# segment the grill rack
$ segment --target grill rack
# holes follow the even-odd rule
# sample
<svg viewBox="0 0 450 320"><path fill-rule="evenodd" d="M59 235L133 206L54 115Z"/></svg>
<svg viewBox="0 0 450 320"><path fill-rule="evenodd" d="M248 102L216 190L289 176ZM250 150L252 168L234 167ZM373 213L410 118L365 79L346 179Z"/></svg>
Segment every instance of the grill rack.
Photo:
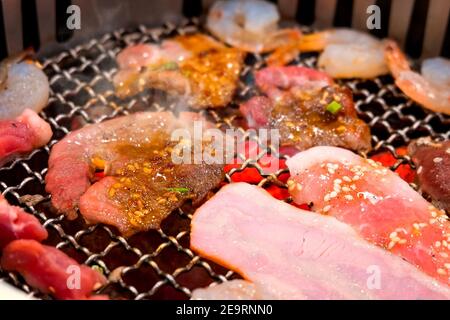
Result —
<svg viewBox="0 0 450 320"><path fill-rule="evenodd" d="M156 42L174 35L202 31L197 19L190 19L177 26L168 23L155 29L141 26L133 30L120 29L60 53L42 62L43 68L49 78L51 93L48 106L40 115L51 124L54 134L48 145L10 163L0 169L0 191L13 204L21 204L26 210L36 215L49 232L49 239L45 242L64 251L81 263L99 267L110 280L98 293L107 293L113 298L146 299L188 299L193 289L239 277L233 272L198 256L189 249L189 233L192 208L179 209L164 220L159 230L153 230L126 239L117 234L112 228L104 225L85 225L81 217L74 221L68 221L64 215L56 214L51 208L49 195L45 192L44 177L47 171L47 161L50 148L67 133L86 123L96 123L143 109L157 111L171 108L156 101L161 97L158 93L144 94L121 101L115 96L111 78L116 71L115 56L123 48L132 44L146 42ZM373 153L388 150L398 161L390 168L394 170L401 164L413 165L409 157L398 155L394 148L407 144L410 140L423 136L430 136L437 139L450 139L450 117L425 111L403 95L394 84L390 75L368 81L352 80L340 82L352 88L358 114L371 128ZM238 126L236 104L234 103L223 110L201 111L209 118L215 121L217 127L239 129L243 134L244 139L255 139L265 151L268 147L260 143L256 137L247 135L243 128ZM249 79L253 71L264 66L264 55L250 55L242 71L237 96L237 103L252 94L254 89ZM276 178L289 170L283 168L272 174L266 174L256 162L266 152L262 151L256 159L246 159L244 155L238 155L243 161L241 167L233 169L226 176L226 181L231 182L231 175L248 167L255 167L264 178L258 185L266 187L272 184L287 187ZM19 274L0 271L0 281L9 282L32 296L46 299L50 298L27 285ZM314 54L302 54L292 63L315 68L318 56ZM21 203L21 197L27 194L40 194L44 198L35 205ZM274 153L281 158L287 157Z"/></svg>

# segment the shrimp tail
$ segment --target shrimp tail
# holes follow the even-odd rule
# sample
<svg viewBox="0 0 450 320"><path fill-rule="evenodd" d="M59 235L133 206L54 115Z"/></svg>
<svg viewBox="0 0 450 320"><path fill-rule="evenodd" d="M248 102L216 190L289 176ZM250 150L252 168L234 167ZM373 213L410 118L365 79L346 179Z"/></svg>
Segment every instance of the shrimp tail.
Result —
<svg viewBox="0 0 450 320"><path fill-rule="evenodd" d="M299 29L294 28L290 29L284 29L274 33L269 39L264 49L266 51L273 51L267 59L267 64L270 66L281 66L287 64L298 56L300 52L300 44L302 36L302 33Z"/></svg>
<svg viewBox="0 0 450 320"><path fill-rule="evenodd" d="M390 71L394 78L399 78L401 73L405 71L411 71L410 65L406 56L401 50L396 42L392 40L384 40L384 49L386 62Z"/></svg>
<svg viewBox="0 0 450 320"><path fill-rule="evenodd" d="M303 52L312 52L321 51L325 48L327 44L328 34L330 34L326 31L322 31L324 32L319 32L311 34L303 35L300 42L300 51Z"/></svg>

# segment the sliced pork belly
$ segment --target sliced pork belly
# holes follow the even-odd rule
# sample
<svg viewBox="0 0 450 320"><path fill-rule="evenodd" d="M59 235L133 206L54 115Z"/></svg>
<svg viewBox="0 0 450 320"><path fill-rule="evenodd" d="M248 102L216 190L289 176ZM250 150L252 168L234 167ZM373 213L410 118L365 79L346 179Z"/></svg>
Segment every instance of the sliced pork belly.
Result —
<svg viewBox="0 0 450 320"><path fill-rule="evenodd" d="M243 183L233 183L222 188L218 193L195 212L192 222L191 239L191 248L201 255L237 272L276 299L450 299L450 289L398 257L364 240L349 226L332 217L322 216L296 208L284 202L274 199L262 188Z"/></svg>
<svg viewBox="0 0 450 320"><path fill-rule="evenodd" d="M10 242L19 239L33 239L39 241L41 241L47 238L48 234L45 228L40 223L38 219L32 215L25 212L22 208L15 206L11 206L0 193L0 249L2 248Z"/></svg>
<svg viewBox="0 0 450 320"><path fill-rule="evenodd" d="M351 92L348 88L341 87L333 83L332 79L325 74L316 70L297 66L290 66L286 67L269 67L256 72L255 78L257 86L265 95L254 97L240 106L240 110L246 119L249 127L254 128L269 128L278 129L280 133L281 145L295 147L300 150L304 150L313 146L322 145L338 146L356 150L367 150L371 148L369 127L361 120L357 116Z"/></svg>
<svg viewBox="0 0 450 320"><path fill-rule="evenodd" d="M274 298L269 294L265 293L263 289L253 283L245 280L235 279L236 280L227 281L220 284L214 286L210 286L206 288L201 288L195 289L192 293L191 300L269 300Z"/></svg>
<svg viewBox="0 0 450 320"><path fill-rule="evenodd" d="M123 235L130 235L136 232L159 227L159 223L175 209L188 200L196 205L205 197L210 190L218 185L223 178L223 166L215 164L208 165L201 161L197 164L180 163L174 164L172 154L179 141L171 142L171 134L177 129L193 130L195 120L201 120L200 126L210 126L195 113L181 113L177 119L171 112L148 113L135 114L88 126L71 133L52 148L49 161L49 170L46 177L46 190L51 193L53 206L71 217L75 217L78 206L82 215L90 222L100 222L110 224L118 228ZM103 169L106 177L92 185L95 169ZM201 145L202 141L189 140L189 145L197 142Z"/></svg>
<svg viewBox="0 0 450 320"><path fill-rule="evenodd" d="M197 109L210 107L214 108L226 106L232 99L238 82L240 70L243 64L244 53L234 48L229 48L207 36L199 34L181 35L169 40L165 40L160 44L140 44L125 48L118 56L117 59L120 69L114 78L116 92L119 96L124 97L138 93L145 89L150 88L162 90L179 97L183 102Z"/></svg>
<svg viewBox="0 0 450 320"><path fill-rule="evenodd" d="M26 109L21 115L14 120L0 120L0 165L1 165L7 162L17 155L27 153L48 143L52 135L52 131L49 124L37 115L36 112L29 109Z"/></svg>
<svg viewBox="0 0 450 320"><path fill-rule="evenodd" d="M447 284L450 284L450 223L444 212L437 209L423 198L396 174L378 164L372 160L366 160L347 150L331 147L316 147L299 153L287 161L291 176L288 182L289 190L295 202L299 204L311 201L313 211L334 217L351 226L363 237L373 243L401 257L433 277Z"/></svg>
<svg viewBox="0 0 450 320"><path fill-rule="evenodd" d="M4 270L11 271L15 271L21 274L29 285L43 292L51 295L58 299L77 299L75 300L89 299L93 291L97 289L106 283L106 279L98 272L85 265L81 265L77 262L69 257L63 252L53 247L43 245L34 240L15 240L4 248L1 259L1 265Z"/></svg>
<svg viewBox="0 0 450 320"><path fill-rule="evenodd" d="M408 148L408 152L417 166L417 181L424 192L431 196L433 201L437 206L450 212L450 141L433 142L430 138L421 138L411 143Z"/></svg>

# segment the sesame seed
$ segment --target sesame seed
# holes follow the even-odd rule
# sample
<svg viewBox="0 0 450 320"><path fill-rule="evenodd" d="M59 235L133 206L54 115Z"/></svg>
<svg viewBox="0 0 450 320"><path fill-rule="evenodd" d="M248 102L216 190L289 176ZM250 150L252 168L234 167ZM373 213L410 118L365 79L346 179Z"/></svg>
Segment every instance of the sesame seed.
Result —
<svg viewBox="0 0 450 320"><path fill-rule="evenodd" d="M447 253L443 252L440 252L440 255L444 258L448 258L449 257Z"/></svg>
<svg viewBox="0 0 450 320"><path fill-rule="evenodd" d="M431 224L434 224L436 221L437 220L433 218L429 220L430 225Z"/></svg>
<svg viewBox="0 0 450 320"><path fill-rule="evenodd" d="M448 247L448 244L446 240L443 240L442 243L444 247Z"/></svg>
<svg viewBox="0 0 450 320"><path fill-rule="evenodd" d="M440 241L436 241L435 243L435 247L438 248L441 246L441 242Z"/></svg>
<svg viewBox="0 0 450 320"><path fill-rule="evenodd" d="M419 224L417 223L413 223L413 228L419 230L420 228Z"/></svg>
<svg viewBox="0 0 450 320"><path fill-rule="evenodd" d="M433 218L437 217L437 214L434 210L433 212L432 210L431 215Z"/></svg>
<svg viewBox="0 0 450 320"><path fill-rule="evenodd" d="M437 271L438 274L442 275L446 275L447 272L443 269L442 268L438 268Z"/></svg>
<svg viewBox="0 0 450 320"><path fill-rule="evenodd" d="M450 148L447 148L446 151L447 154L450 154Z"/></svg>
<svg viewBox="0 0 450 320"><path fill-rule="evenodd" d="M331 168L328 168L328 172L331 174L334 174L335 172L335 170Z"/></svg>
<svg viewBox="0 0 450 320"><path fill-rule="evenodd" d="M342 182L342 180L340 179L335 179L334 182L336 184L341 184Z"/></svg>
<svg viewBox="0 0 450 320"><path fill-rule="evenodd" d="M324 201L326 202L330 200L330 195L328 194L327 193L324 197Z"/></svg>
<svg viewBox="0 0 450 320"><path fill-rule="evenodd" d="M350 187L351 189L356 190L356 185L354 184L353 183Z"/></svg>
<svg viewBox="0 0 450 320"><path fill-rule="evenodd" d="M426 227L428 225L425 223L419 223L419 226L422 228Z"/></svg>
<svg viewBox="0 0 450 320"><path fill-rule="evenodd" d="M441 157L437 157L433 159L433 162L436 163L440 163L443 159Z"/></svg>
<svg viewBox="0 0 450 320"><path fill-rule="evenodd" d="M346 192L350 192L351 190L349 187L345 186L343 188L342 186L342 191Z"/></svg>
<svg viewBox="0 0 450 320"><path fill-rule="evenodd" d="M342 179L347 182L350 182L352 180L347 176L343 176Z"/></svg>
<svg viewBox="0 0 450 320"><path fill-rule="evenodd" d="M335 191L333 191L329 194L330 198L333 198L337 196L337 192Z"/></svg>
<svg viewBox="0 0 450 320"><path fill-rule="evenodd" d="M395 239L393 238L397 237L397 232L392 232L389 236L390 239Z"/></svg>
<svg viewBox="0 0 450 320"><path fill-rule="evenodd" d="M360 179L360 176L356 175L351 179L354 181L356 181Z"/></svg>
<svg viewBox="0 0 450 320"><path fill-rule="evenodd" d="M388 249L390 250L391 249L395 246L396 242L392 241L390 241L388 245Z"/></svg>
<svg viewBox="0 0 450 320"><path fill-rule="evenodd" d="M404 244L408 241L405 239L401 239L399 242L399 244Z"/></svg>
<svg viewBox="0 0 450 320"><path fill-rule="evenodd" d="M424 167L420 166L419 167L417 171L417 174L420 174L422 172L423 168Z"/></svg>
<svg viewBox="0 0 450 320"><path fill-rule="evenodd" d="M444 264L445 268L450 269L450 263L446 263Z"/></svg>
<svg viewBox="0 0 450 320"><path fill-rule="evenodd" d="M334 185L334 186L333 190L337 193L338 193L342 190L341 189L340 185Z"/></svg>
<svg viewBox="0 0 450 320"><path fill-rule="evenodd" d="M350 201L353 200L353 196L351 195L345 195L344 199L345 197L345 199Z"/></svg>
<svg viewBox="0 0 450 320"><path fill-rule="evenodd" d="M330 207L332 206L329 205L325 206L322 210L323 212L327 212L332 208Z"/></svg>

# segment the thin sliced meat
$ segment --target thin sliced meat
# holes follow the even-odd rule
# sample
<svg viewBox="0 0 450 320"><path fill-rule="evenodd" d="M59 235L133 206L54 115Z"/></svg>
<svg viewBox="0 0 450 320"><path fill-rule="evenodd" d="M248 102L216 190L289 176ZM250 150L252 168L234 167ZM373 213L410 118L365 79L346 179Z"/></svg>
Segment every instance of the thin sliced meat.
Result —
<svg viewBox="0 0 450 320"><path fill-rule="evenodd" d="M169 112L148 112L135 114L88 126L71 133L52 148L49 161L49 170L46 177L46 190L51 193L53 206L70 217L76 216L78 206L82 215L91 223L100 222L116 226L123 235L128 236L140 231L159 227L160 222L174 210L187 201L192 201L195 206L215 187L223 180L223 165L213 164L206 164L203 160L198 163L191 164L184 162L175 165L173 158L173 152L178 149L178 141L171 141L171 134L178 129L188 130L190 134L197 123L206 128L211 125L195 113L180 113L178 118ZM97 182L93 181L95 169L101 169L106 177ZM190 140L186 143L192 146L196 143L201 146L204 141Z"/></svg>
<svg viewBox="0 0 450 320"><path fill-rule="evenodd" d="M136 94L148 88L159 89L179 98L183 105L187 104L193 108L200 109L210 107L214 108L226 106L232 99L238 83L240 70L243 65L244 53L234 48L229 48L207 36L199 34L181 35L169 40L165 40L160 44L140 44L125 48L116 58L120 68L119 72L115 75L114 80L117 96L124 97Z"/></svg>
<svg viewBox="0 0 450 320"><path fill-rule="evenodd" d="M4 164L16 156L22 154L27 153L48 143L52 135L52 131L49 124L41 118L33 111L27 108L19 117L14 120L0 120L0 165Z"/></svg>
<svg viewBox="0 0 450 320"><path fill-rule="evenodd" d="M195 212L192 222L191 239L191 248L201 255L235 271L277 299L450 299L450 288L421 272L415 267L396 256L363 240L352 228L332 217L321 216L310 212L295 208L284 202L274 199L261 188L243 183L235 183L226 186Z"/></svg>
<svg viewBox="0 0 450 320"><path fill-rule="evenodd" d="M366 160L347 150L331 147L316 147L300 153L286 161L292 177L288 182L289 190L295 202L299 204L307 202L313 204L312 209L321 214L330 215L351 226L365 239L396 254L431 276L446 284L450 284L450 246L450 223L444 212L437 209L424 199L396 174L372 160Z"/></svg>
<svg viewBox="0 0 450 320"><path fill-rule="evenodd" d="M227 281L220 284L214 286L210 286L206 288L201 288L195 289L192 293L191 300L270 300L274 298L272 296L264 292L264 290L258 286L250 282L245 280L235 279L236 280Z"/></svg>
<svg viewBox="0 0 450 320"><path fill-rule="evenodd" d="M417 180L423 191L432 197L433 202L439 207L450 212L450 141L434 142L429 138L421 138L411 143L408 147L408 151L417 167Z"/></svg>
<svg viewBox="0 0 450 320"><path fill-rule="evenodd" d="M257 86L265 95L255 96L240 106L240 110L246 119L249 127L254 128L278 129L280 134L280 142L282 146L290 146L302 150L319 145L341 146L349 149L366 151L371 149L369 128L362 120L358 119L354 105L351 91L347 88L336 85L329 76L317 70L295 66L286 67L269 67L256 72L255 77Z"/></svg>
<svg viewBox="0 0 450 320"><path fill-rule="evenodd" d="M19 239L33 239L39 241L41 241L47 238L48 234L45 228L40 223L38 219L32 215L25 212L22 208L15 206L11 206L0 193L0 249L7 245L11 241Z"/></svg>
<svg viewBox="0 0 450 320"><path fill-rule="evenodd" d="M1 265L4 270L11 271L15 271L21 274L29 285L58 299L73 299L78 300L89 299L94 290L99 288L106 283L106 279L98 272L85 265L81 265L77 262L69 257L63 252L53 247L43 245L34 240L15 240L4 248L1 259Z"/></svg>

